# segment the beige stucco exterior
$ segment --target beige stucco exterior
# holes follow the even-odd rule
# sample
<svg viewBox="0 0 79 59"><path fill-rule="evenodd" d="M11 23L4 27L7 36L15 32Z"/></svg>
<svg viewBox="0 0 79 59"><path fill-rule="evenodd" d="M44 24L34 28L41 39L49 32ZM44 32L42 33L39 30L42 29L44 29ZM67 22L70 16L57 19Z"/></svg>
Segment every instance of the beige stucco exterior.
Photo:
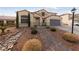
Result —
<svg viewBox="0 0 79 59"><path fill-rule="evenodd" d="M21 23L21 16L23 15L27 15L27 17L29 12L30 16L30 26L32 27L36 25L38 26L42 26L44 22L45 24L45 26L50 26L50 19L54 20L52 19L61 21L61 17L58 15L56 14L58 13L55 13L49 12L43 9L41 10L39 10L34 12L30 12L26 10L18 11L19 17L19 25L20 27L25 26L27 27L28 26L27 22L26 24ZM42 12L46 13L45 14L43 17ZM60 25L59 24L59 26L60 26Z"/></svg>
<svg viewBox="0 0 79 59"><path fill-rule="evenodd" d="M61 19L62 24L69 24L70 20L69 19L69 14L63 14L65 15L61 15L62 19L62 21Z"/></svg>
<svg viewBox="0 0 79 59"><path fill-rule="evenodd" d="M28 16L29 11L25 10L20 10L22 11L18 11L19 19L19 27L27 27L29 25L26 23L21 23L21 16L24 15Z"/></svg>
<svg viewBox="0 0 79 59"><path fill-rule="evenodd" d="M61 15L62 19L61 21L62 25L71 25L72 23L72 14L65 14ZM79 15L77 14L75 14L74 22L75 22L79 21Z"/></svg>

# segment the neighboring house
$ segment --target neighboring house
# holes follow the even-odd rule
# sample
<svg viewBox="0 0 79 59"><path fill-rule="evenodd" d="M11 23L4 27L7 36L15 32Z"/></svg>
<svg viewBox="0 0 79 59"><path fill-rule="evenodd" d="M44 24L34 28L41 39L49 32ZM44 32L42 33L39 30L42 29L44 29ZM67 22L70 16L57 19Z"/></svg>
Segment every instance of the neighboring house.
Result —
<svg viewBox="0 0 79 59"><path fill-rule="evenodd" d="M18 15L17 17L18 17L18 19L16 19L17 22L16 23L19 23L17 24L19 27L26 27L30 25L32 27L36 25L36 26L60 26L61 25L61 17L59 15L57 15L57 13L52 13L52 12L49 12L43 9L42 10L39 10L34 12L31 12L26 10L17 11ZM18 20L18 21L17 20Z"/></svg>
<svg viewBox="0 0 79 59"><path fill-rule="evenodd" d="M72 25L72 14L66 13L68 14L65 14L61 15L62 18L61 23L62 21L62 25ZM74 23L79 23L79 14L75 14Z"/></svg>
<svg viewBox="0 0 79 59"><path fill-rule="evenodd" d="M0 25L4 25L5 24L10 26L11 25L15 25L16 23L15 19L16 21L16 17L10 16L0 16Z"/></svg>

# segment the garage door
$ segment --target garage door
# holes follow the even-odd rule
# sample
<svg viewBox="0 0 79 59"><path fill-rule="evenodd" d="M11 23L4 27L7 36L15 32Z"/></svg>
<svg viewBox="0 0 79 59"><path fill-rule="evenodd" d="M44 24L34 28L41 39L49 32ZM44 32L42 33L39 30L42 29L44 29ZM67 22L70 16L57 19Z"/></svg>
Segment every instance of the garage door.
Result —
<svg viewBox="0 0 79 59"><path fill-rule="evenodd" d="M55 20L51 19L50 21L50 25L53 26L60 26L60 20Z"/></svg>

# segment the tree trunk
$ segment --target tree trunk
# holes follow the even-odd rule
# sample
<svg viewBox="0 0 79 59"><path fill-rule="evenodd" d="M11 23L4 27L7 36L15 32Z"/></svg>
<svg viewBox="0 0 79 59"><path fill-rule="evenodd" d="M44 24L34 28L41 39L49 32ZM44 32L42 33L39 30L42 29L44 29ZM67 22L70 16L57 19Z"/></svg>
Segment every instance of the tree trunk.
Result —
<svg viewBox="0 0 79 59"><path fill-rule="evenodd" d="M16 28L19 28L19 24L18 19L19 21L18 12L16 12L16 13Z"/></svg>

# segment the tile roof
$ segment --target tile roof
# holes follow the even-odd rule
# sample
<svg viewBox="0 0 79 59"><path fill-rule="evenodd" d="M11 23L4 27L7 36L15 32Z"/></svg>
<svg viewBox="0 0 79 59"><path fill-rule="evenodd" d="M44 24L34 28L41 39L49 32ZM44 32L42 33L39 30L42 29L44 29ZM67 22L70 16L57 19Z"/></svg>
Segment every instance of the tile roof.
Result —
<svg viewBox="0 0 79 59"><path fill-rule="evenodd" d="M16 17L12 16L0 16L0 20L16 20Z"/></svg>

